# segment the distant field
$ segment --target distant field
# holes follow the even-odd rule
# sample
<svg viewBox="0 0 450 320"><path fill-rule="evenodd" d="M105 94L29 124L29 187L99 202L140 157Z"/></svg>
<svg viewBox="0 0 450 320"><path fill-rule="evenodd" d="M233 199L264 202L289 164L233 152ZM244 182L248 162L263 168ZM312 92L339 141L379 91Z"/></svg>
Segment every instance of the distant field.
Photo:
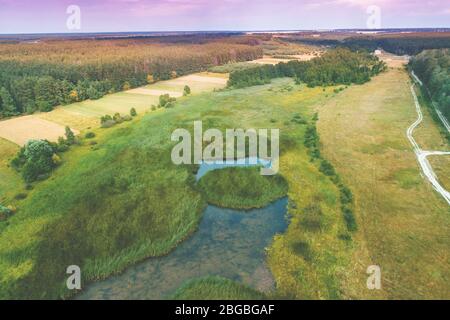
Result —
<svg viewBox="0 0 450 320"><path fill-rule="evenodd" d="M349 297L385 298L394 299L414 299L449 298L448 281L450 274L449 264L450 254L449 250L450 212L448 205L422 176L411 146L406 138L406 129L416 120L417 116L409 86L410 82L406 71L396 68L376 77L370 82L362 86L352 86L337 97L319 109L319 132L321 136L325 155L335 165L345 181L354 191L357 208L356 213L360 230L357 235L358 246L353 259L353 271L348 274L345 291ZM368 291L364 281L357 282L358 275L365 273L367 267L372 264L381 266L382 274L382 292ZM425 145L427 141L442 141L432 121L426 120L415 134L416 139ZM444 172L448 176L448 164ZM443 169L436 168L441 174Z"/></svg>

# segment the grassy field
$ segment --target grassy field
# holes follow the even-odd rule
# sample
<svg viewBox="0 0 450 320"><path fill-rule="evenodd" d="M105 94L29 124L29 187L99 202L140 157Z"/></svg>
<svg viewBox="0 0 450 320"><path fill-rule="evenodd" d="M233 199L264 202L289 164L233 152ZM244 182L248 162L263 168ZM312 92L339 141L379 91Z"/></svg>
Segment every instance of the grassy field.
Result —
<svg viewBox="0 0 450 320"><path fill-rule="evenodd" d="M353 298L425 299L438 298L449 298L449 253L450 211L448 206L422 176L411 146L406 138L406 130L417 118L407 73L402 68L393 68L362 86L353 86L319 109L319 132L322 138L324 154L333 163L355 195L357 221L361 227L355 236L356 246L342 289L346 297ZM443 145L434 123L427 119L414 136L425 149ZM382 291L369 291L366 287L366 268L370 265L379 265L382 271Z"/></svg>
<svg viewBox="0 0 450 320"><path fill-rule="evenodd" d="M312 106L323 103L333 97L333 87L324 91L320 88L310 89L294 85L292 80L280 79L270 85L251 88L198 95L179 100L175 108L142 116L138 122L124 123L108 130L96 130L98 145L94 147L87 145L73 148L63 156L64 164L47 180L36 185L27 198L18 203L18 213L8 220L8 225L0 235L0 279L2 283L0 297L55 298L67 294L63 288L66 266L73 264L82 266L84 281L102 278L146 257L164 254L195 230L205 203L193 184L195 180L192 167L175 167L170 160L171 147L170 136L174 128L184 127L192 130L194 120L202 119L204 127L229 128L280 128L284 133L281 138L281 153L289 156L284 159L293 165L306 165L305 174L300 180L295 173L288 182L289 186L297 185L293 192L299 189L302 195L318 194L318 202L323 203L325 215L341 225L341 215L332 216L338 211L337 194L332 183L319 172L316 165L310 162L302 143L305 126L292 121L295 113L312 116ZM295 254L295 246L289 245L275 252L302 259L300 253ZM301 233L295 223L290 230L298 235L286 242L297 241ZM332 260L325 263L331 268L336 263ZM299 207L308 205L299 203Z"/></svg>
<svg viewBox="0 0 450 320"><path fill-rule="evenodd" d="M19 149L17 145L4 139L0 138L0 200L0 204L11 202L15 194L16 190L20 190L24 184L22 179L20 175L13 169L8 166L11 160L15 156Z"/></svg>
<svg viewBox="0 0 450 320"><path fill-rule="evenodd" d="M229 168L208 172L199 182L199 188L205 196L208 203L221 207L237 209L251 209L264 207L287 194L288 186L284 178L278 175L272 176L261 176L259 167L255 168Z"/></svg>
<svg viewBox="0 0 450 320"><path fill-rule="evenodd" d="M176 300L250 300L261 300L265 298L263 294L253 289L227 279L216 277L209 277L207 278L197 279L188 282L178 289L172 298Z"/></svg>
<svg viewBox="0 0 450 320"><path fill-rule="evenodd" d="M2 226L0 238L0 298L57 298L70 294L63 288L66 266L74 264L82 266L84 283L122 271L126 266L148 257L166 254L196 229L207 198L195 184L194 168L190 166L175 167L169 158L173 144L169 137L175 128L185 128L192 131L194 121L203 120L203 128L273 128L280 129L280 173L288 185L290 223L287 232L276 236L267 251L267 261L276 281L275 298L321 299L384 298L448 298L449 208L422 178L406 136L406 129L416 118L406 72L400 69L392 69L362 86L352 86L336 94L333 88L307 88L302 85L295 85L293 79L278 79L267 85L195 95L177 100L175 108L148 114L142 114L131 123L123 123L107 130L95 129L97 145L92 147L86 142L63 155L63 165L57 169L49 180L36 184L26 199L14 202L19 211ZM324 156L332 162L345 183L355 195L358 230L354 235L347 231L341 210L340 193L334 182L319 170L319 161L313 161L304 144L306 127L314 122L315 112L319 112L319 129ZM189 283L177 292L176 297L189 299L214 297L227 298L253 297L255 293L222 279L203 279ZM383 291L369 291L366 286L366 267L375 264L382 266ZM16 175L12 175L13 193L23 188ZM319 219L313 224L306 222L312 212ZM109 96L97 101L106 104Z"/></svg>

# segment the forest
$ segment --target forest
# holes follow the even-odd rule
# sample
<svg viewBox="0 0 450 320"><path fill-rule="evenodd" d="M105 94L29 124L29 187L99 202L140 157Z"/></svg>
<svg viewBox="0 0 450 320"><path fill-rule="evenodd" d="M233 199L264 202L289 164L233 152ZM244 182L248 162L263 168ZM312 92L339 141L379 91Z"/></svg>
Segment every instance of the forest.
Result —
<svg viewBox="0 0 450 320"><path fill-rule="evenodd" d="M107 94L151 83L205 70L211 67L232 62L247 61L262 57L262 49L251 42L242 43L238 38L213 39L209 41L203 39L202 43L173 44L157 42L153 39L87 40L58 41L54 40L46 40L36 43L0 44L0 118L38 111L48 112L58 105L63 105L88 99L98 99Z"/></svg>
<svg viewBox="0 0 450 320"><path fill-rule="evenodd" d="M436 102L444 115L450 120L450 49L442 49L440 50L430 50L424 51L411 60L410 65L415 72L428 89L432 99Z"/></svg>
<svg viewBox="0 0 450 320"><path fill-rule="evenodd" d="M432 34L426 33L396 34L369 36L350 36L343 39L336 39L332 38L328 39L324 38L309 38L295 37L289 40L290 41L299 42L314 45L331 46L342 46L357 50L358 49L364 49L373 51L379 48L391 53L399 55L415 55L424 50L446 48L450 47L450 33L441 32Z"/></svg>
<svg viewBox="0 0 450 320"><path fill-rule="evenodd" d="M271 79L283 77L290 77L295 78L297 83L305 83L310 87L343 84L347 85L353 83L361 84L369 81L371 76L375 75L385 70L386 65L376 57L365 51L357 52L344 48L336 48L338 49L330 50L320 57L307 61L292 61L275 65L265 65L260 67L243 70L239 70L231 73L228 85L231 87L240 88L269 83Z"/></svg>

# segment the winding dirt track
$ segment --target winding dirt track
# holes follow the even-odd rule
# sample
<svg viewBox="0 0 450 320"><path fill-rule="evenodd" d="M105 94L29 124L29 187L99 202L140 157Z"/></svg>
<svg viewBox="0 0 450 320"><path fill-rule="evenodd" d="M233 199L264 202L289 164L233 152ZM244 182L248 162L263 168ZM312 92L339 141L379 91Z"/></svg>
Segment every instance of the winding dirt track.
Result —
<svg viewBox="0 0 450 320"><path fill-rule="evenodd" d="M439 182L427 158L429 156L446 155L450 155L450 152L440 151L426 151L422 150L413 137L413 133L416 128L422 123L423 119L423 114L416 94L414 90L415 84L412 84L410 89L413 96L416 108L418 114L418 118L407 130L407 136L412 145L417 158L420 165L423 173L431 183L433 187L447 202L450 206L450 194ZM422 83L418 77L412 72L412 75L416 82L422 85ZM447 127L448 123L444 117L444 121L442 118L441 120L446 127L450 133L450 127ZM436 112L438 111L435 105Z"/></svg>

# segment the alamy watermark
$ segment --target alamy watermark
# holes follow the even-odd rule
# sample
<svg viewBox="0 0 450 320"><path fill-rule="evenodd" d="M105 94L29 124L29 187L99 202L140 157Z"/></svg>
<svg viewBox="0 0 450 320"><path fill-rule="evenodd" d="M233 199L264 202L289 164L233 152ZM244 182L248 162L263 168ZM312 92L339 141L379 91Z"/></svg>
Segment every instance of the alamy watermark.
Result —
<svg viewBox="0 0 450 320"><path fill-rule="evenodd" d="M75 265L67 266L66 273L70 275L66 281L66 285L69 290L81 290L81 270L79 266Z"/></svg>
<svg viewBox="0 0 450 320"><path fill-rule="evenodd" d="M176 165L189 164L217 164L258 165L262 159L270 162L270 167L261 167L261 175L274 175L278 173L279 169L279 129L226 129L224 134L220 129L209 129L203 132L203 125L202 121L194 121L194 137L187 129L176 129L172 134L170 139L174 142L179 142L173 149L171 155L172 162Z"/></svg>
<svg viewBox="0 0 450 320"><path fill-rule="evenodd" d="M68 30L80 30L81 28L81 10L79 6L77 5L71 5L67 7L66 12L69 15L66 21L66 26Z"/></svg>
<svg viewBox="0 0 450 320"><path fill-rule="evenodd" d="M366 22L366 25L368 29L380 29L381 27L381 9L380 7L375 5L370 5L372 6L367 7L366 12L369 16Z"/></svg>
<svg viewBox="0 0 450 320"><path fill-rule="evenodd" d="M369 276L367 280L367 288L370 290L381 290L381 269L380 267L376 265L372 265L367 268L367 273Z"/></svg>

